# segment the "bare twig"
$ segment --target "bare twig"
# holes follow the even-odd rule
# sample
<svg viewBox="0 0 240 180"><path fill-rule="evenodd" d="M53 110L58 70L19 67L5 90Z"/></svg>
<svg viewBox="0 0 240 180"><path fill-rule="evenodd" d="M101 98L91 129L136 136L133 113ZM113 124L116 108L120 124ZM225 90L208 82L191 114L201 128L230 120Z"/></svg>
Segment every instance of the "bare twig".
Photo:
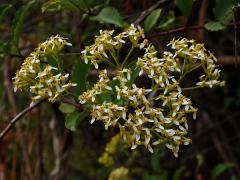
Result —
<svg viewBox="0 0 240 180"><path fill-rule="evenodd" d="M61 100L61 102L72 105L73 106L77 109L79 110L83 110L83 108L81 104L77 103L76 103L70 99L64 98Z"/></svg>
<svg viewBox="0 0 240 180"><path fill-rule="evenodd" d="M44 101L39 101L35 103L26 108L22 111L10 121L6 128L0 133L0 144L1 142L2 141L4 137L15 124L17 121L27 113L36 107Z"/></svg>
<svg viewBox="0 0 240 180"><path fill-rule="evenodd" d="M189 31L203 29L206 27L202 26L188 26L190 27L183 26L185 27L181 27L173 29L166 31L164 31L152 34L153 35L146 36L149 38L151 38L161 36L168 35L174 33L185 31ZM234 23L231 23L226 26L230 27L234 26L234 24ZM237 25L240 25L240 21L239 21L235 23Z"/></svg>

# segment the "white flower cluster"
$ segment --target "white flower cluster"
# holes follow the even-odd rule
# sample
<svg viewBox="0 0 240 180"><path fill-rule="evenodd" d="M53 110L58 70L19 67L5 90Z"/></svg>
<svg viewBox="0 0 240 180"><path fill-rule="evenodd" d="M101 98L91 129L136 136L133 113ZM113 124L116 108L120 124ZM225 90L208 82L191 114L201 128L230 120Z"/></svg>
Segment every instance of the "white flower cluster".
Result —
<svg viewBox="0 0 240 180"><path fill-rule="evenodd" d="M67 42L67 38L64 38L58 35L54 36L52 36L47 40L44 42L40 44L39 45L36 51L39 52L45 53L43 54L49 53L51 54L52 53L56 54L60 52L64 46L72 46L72 44Z"/></svg>
<svg viewBox="0 0 240 180"><path fill-rule="evenodd" d="M35 95L32 99L32 101L40 100L47 98L50 102L54 102L58 100L61 94L66 91L69 87L77 85L72 83L67 83L68 78L69 74L62 75L61 73L54 75L54 71L58 69L49 65L42 65L40 59L48 54L56 54L66 45L72 45L66 41L66 39L61 37L58 35L54 37L51 37L46 41L39 45L34 52L31 53L29 57L26 58L21 66L20 70L17 72L15 77L13 78L15 87L14 88L15 91L29 88L31 93Z"/></svg>
<svg viewBox="0 0 240 180"><path fill-rule="evenodd" d="M159 96L158 98L165 102L163 106L168 106L172 108L168 114L168 116L164 116L164 111L167 109L156 108L152 108L148 99L147 96L152 90L151 89L139 88L134 84L128 87L128 83L132 75L130 69L124 69L119 71L117 76L112 79L114 80L118 80L119 84L114 87L116 94L116 99L124 101L126 105L118 105L111 102L99 104L93 93L94 91L96 94L95 85L92 89L84 93L90 95L88 96L81 95L79 98L81 102L89 102L93 104L91 114L92 119L91 123L98 121L102 121L105 125L106 130L110 126L118 126L120 130L120 133L125 141L134 149L139 145L143 145L151 152L153 152L152 145L156 145L163 143L173 151L175 156L177 156L179 145L183 144L188 145L191 139L186 138L187 130L186 113L194 113L197 111L191 105L191 101L180 94L176 94L172 93L168 96ZM106 83L101 85L101 89L105 89L109 86ZM109 82L109 78L105 76L106 80L101 79L101 82ZM95 83L98 87L99 82ZM90 98L94 96L94 99Z"/></svg>
<svg viewBox="0 0 240 180"><path fill-rule="evenodd" d="M96 83L92 89L84 93L79 97L80 103L88 103L92 105L92 110L91 115L92 117L91 124L97 120L102 121L105 125L106 130L109 126L115 126L119 127L121 135L127 144L133 149L140 145L144 145L151 153L153 150L152 145L165 144L167 148L171 149L177 158L180 145L187 145L192 141L187 137L188 131L187 116L192 115L195 120L197 109L192 106L191 100L183 95L183 89L180 83L182 77L193 70L185 68L186 64L194 65L198 62L204 71L205 75L201 77L201 84L197 83L198 86L224 85L218 80L220 73L215 64L216 59L210 52L206 51L203 45L195 43L193 40L182 39L170 41L171 51L165 51L160 59L155 48L155 47L144 38L143 30L139 27L131 25L129 29L112 38L113 31L101 31L94 44L87 47L83 52L83 56L86 62L90 61L98 69L98 63L109 59L108 54L114 55L118 54L119 48L129 39L132 44L132 47L129 52L136 48L144 51L144 54L137 59L136 66L140 71L139 75L146 74L152 81L152 89L141 88L132 82L133 74L133 70L124 66L125 60L122 61L123 63L117 71L117 75L110 80L105 69L100 75L100 80ZM102 102L96 97L106 91L114 93L114 102ZM151 101L162 102L161 106L157 108L152 106ZM153 91L156 91L154 98L148 95ZM110 86L110 81L118 81L114 85Z"/></svg>
<svg viewBox="0 0 240 180"><path fill-rule="evenodd" d="M49 101L52 102L58 101L60 97L62 93L63 93L69 88L72 86L74 86L77 84L70 83L66 83L67 80L69 76L69 74L62 75L61 73L54 75L53 74L52 70L55 69L55 70L57 69L49 65L47 65L43 71L38 73L38 76L35 78L36 82L34 85L30 86L30 92L36 95L31 99L34 101L48 98Z"/></svg>
<svg viewBox="0 0 240 180"><path fill-rule="evenodd" d="M141 69L139 75L142 75L143 73L147 74L148 77L154 80L156 84L160 86L162 88L164 88L164 94L165 94L172 89L178 87L178 83L174 76L169 76L169 71L172 72L179 72L181 71L179 67L179 62L174 59L174 55L171 54L173 53L168 52L164 52L164 54L163 58L159 59L157 56L157 52L154 46L150 44L145 50L143 57L139 57L137 62L137 66Z"/></svg>
<svg viewBox="0 0 240 180"><path fill-rule="evenodd" d="M104 70L100 72L99 77L100 77L98 82L95 85L94 83L94 87L90 90L85 92L80 96L79 97L80 103L82 103L82 104L88 101L89 102L94 102L96 99L97 95L103 93L103 91L109 90L113 90L112 89L108 84L109 80L110 81L107 75L107 70Z"/></svg>
<svg viewBox="0 0 240 180"><path fill-rule="evenodd" d="M92 118L91 123L92 123L96 120L98 120L103 121L105 125L105 129L107 130L109 126L115 126L119 119L121 118L126 119L126 113L127 109L126 107L122 107L117 105L110 102L111 103L104 103L100 105L93 105L91 114Z"/></svg>
<svg viewBox="0 0 240 180"><path fill-rule="evenodd" d="M84 50L81 52L83 56L85 63L88 63L89 61L93 64L96 69L98 69L99 65L99 63L101 63L104 61L109 61L111 56L114 59L116 59L117 53L114 52L118 51L119 52L123 45L123 44L127 43L128 38L132 44L133 47L140 47L142 48L147 44L147 40L140 43L139 42L140 38L144 38L144 33L143 29L139 26L135 27L134 25L131 25L127 30L113 37L114 30L109 31L105 30L105 31L100 30L100 35L95 37L95 43L89 46L86 46Z"/></svg>
<svg viewBox="0 0 240 180"><path fill-rule="evenodd" d="M181 38L183 39L173 40L167 45L170 46L175 52L175 56L177 56L188 61L188 63L200 63L204 71L204 75L200 76L201 81L196 83L197 86L208 86L211 88L215 85L223 86L226 83L223 81L219 81L220 75L220 70L216 68L219 67L216 65L217 59L211 52L205 49L204 44L197 43L193 40L189 40L185 38Z"/></svg>

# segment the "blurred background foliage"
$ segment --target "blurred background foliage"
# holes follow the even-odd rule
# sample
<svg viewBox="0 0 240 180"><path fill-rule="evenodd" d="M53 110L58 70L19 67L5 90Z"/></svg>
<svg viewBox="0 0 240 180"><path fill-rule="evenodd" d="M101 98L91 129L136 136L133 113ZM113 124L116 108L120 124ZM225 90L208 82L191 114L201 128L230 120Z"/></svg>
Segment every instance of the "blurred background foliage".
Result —
<svg viewBox="0 0 240 180"><path fill-rule="evenodd" d="M95 35L97 35L100 29L115 29L119 31L132 23L140 24L145 30L146 35L159 51L163 52L167 43L174 38L184 37L196 39L196 41L204 43L209 50L215 52L226 84L223 88L190 91L188 95L199 109L197 120L190 123L191 138L193 142L191 146L180 149L179 158L174 158L171 153L161 146L154 149L153 155L141 147L134 151L118 147L115 153L110 155L114 163L105 166L97 160L104 154L106 145L118 133L117 129L104 130L103 123L89 124L89 109L82 112L75 107L63 102L51 105L46 102L34 109L21 119L0 143L0 179L72 179L117 179L113 174L117 172L123 175L119 179L141 179L145 180L170 179L176 180L183 179L239 179L240 175L240 132L239 114L240 102L239 51L238 26L240 22L238 0L98 0L38 0L34 1L22 0L1 0L0 5L0 105L0 130L4 129L11 119L19 112L30 104L30 98L28 93L13 93L12 78L26 56L36 48L39 43L44 41L52 35L59 34L70 39L68 40L74 45L65 49L61 56L64 62L64 68L72 73L72 81L79 84L74 93L79 96L98 76L98 72L92 70L81 61L79 54L85 46L91 44ZM147 80L143 78L138 80L138 84L148 84ZM187 85L195 78L192 76L185 80ZM91 80L89 85L86 81L87 76Z"/></svg>

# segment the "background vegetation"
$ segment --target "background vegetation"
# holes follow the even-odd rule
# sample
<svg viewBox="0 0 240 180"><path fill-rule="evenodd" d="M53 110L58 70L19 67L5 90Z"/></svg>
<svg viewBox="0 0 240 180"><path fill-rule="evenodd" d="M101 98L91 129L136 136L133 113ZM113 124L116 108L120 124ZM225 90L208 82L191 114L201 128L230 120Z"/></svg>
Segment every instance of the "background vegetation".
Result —
<svg viewBox="0 0 240 180"><path fill-rule="evenodd" d="M131 23L139 24L143 27L148 38L157 48L160 52L164 51L167 43L174 38L185 37L204 43L209 50L213 51L218 58L218 63L222 71L222 77L226 82L226 86L221 88L205 89L191 91L188 95L199 109L196 121L190 122L190 130L193 143L189 146L181 149L178 158L173 157L171 153L163 147L156 147L153 154L141 147L135 151L130 150L120 151L114 157L115 161L113 165L106 167L98 162L98 158L104 153L105 146L118 131L116 128L105 131L102 123L89 124L88 112L81 112L77 103L70 107L68 98L59 103L51 104L44 102L32 110L17 123L0 142L0 179L107 179L113 169L123 166L129 169L129 179L141 179L145 180L162 179L238 179L240 175L240 151L239 116L240 100L239 53L238 26L240 22L238 0L114 0L40 0L36 1L20 0L1 0L0 5L0 96L0 130L2 131L16 115L30 104L31 100L30 95L25 92L13 92L12 78L26 56L36 48L39 43L45 41L48 37L58 34L69 39L73 46L66 48L61 57L64 61L64 67L72 73L72 81L81 84L80 88L76 92L81 93L87 85L85 79L86 75L93 81L98 77L98 71L90 70L81 60L79 54L85 46L93 42L94 36L98 34L100 29L115 29L119 31ZM148 84L147 79L141 78L137 83ZM185 83L191 82L194 77L189 77Z"/></svg>

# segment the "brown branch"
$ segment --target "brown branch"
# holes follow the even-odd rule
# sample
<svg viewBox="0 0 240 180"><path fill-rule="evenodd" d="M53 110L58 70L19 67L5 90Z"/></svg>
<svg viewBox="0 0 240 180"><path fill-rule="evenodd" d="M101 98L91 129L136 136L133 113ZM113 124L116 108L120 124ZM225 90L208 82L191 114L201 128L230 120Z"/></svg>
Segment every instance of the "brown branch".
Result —
<svg viewBox="0 0 240 180"><path fill-rule="evenodd" d="M188 27L184 26L185 27L181 27L169 30L168 31L164 31L152 34L152 35L147 36L147 38L151 38L161 36L168 35L174 33L185 31L190 31L194 30L205 29L205 27L203 26L192 26ZM226 26L229 27L235 26L234 25L234 23L231 23ZM240 25L240 21L239 21L235 23L237 25Z"/></svg>
<svg viewBox="0 0 240 180"><path fill-rule="evenodd" d="M72 99L63 98L61 101L61 102L72 105L73 106L77 109L79 110L83 110L83 109L82 105L71 100Z"/></svg>
<svg viewBox="0 0 240 180"><path fill-rule="evenodd" d="M1 143L4 137L15 124L19 119L20 119L27 113L36 107L44 101L42 100L43 101L39 101L31 105L23 110L16 116L11 120L7 126L0 134L0 143Z"/></svg>
<svg viewBox="0 0 240 180"><path fill-rule="evenodd" d="M206 0L202 0L200 3L200 8L198 16L198 26L204 26L206 17L207 4ZM206 32L202 29L201 29L196 33L198 34L197 38L199 42L203 42L204 38L204 33Z"/></svg>

